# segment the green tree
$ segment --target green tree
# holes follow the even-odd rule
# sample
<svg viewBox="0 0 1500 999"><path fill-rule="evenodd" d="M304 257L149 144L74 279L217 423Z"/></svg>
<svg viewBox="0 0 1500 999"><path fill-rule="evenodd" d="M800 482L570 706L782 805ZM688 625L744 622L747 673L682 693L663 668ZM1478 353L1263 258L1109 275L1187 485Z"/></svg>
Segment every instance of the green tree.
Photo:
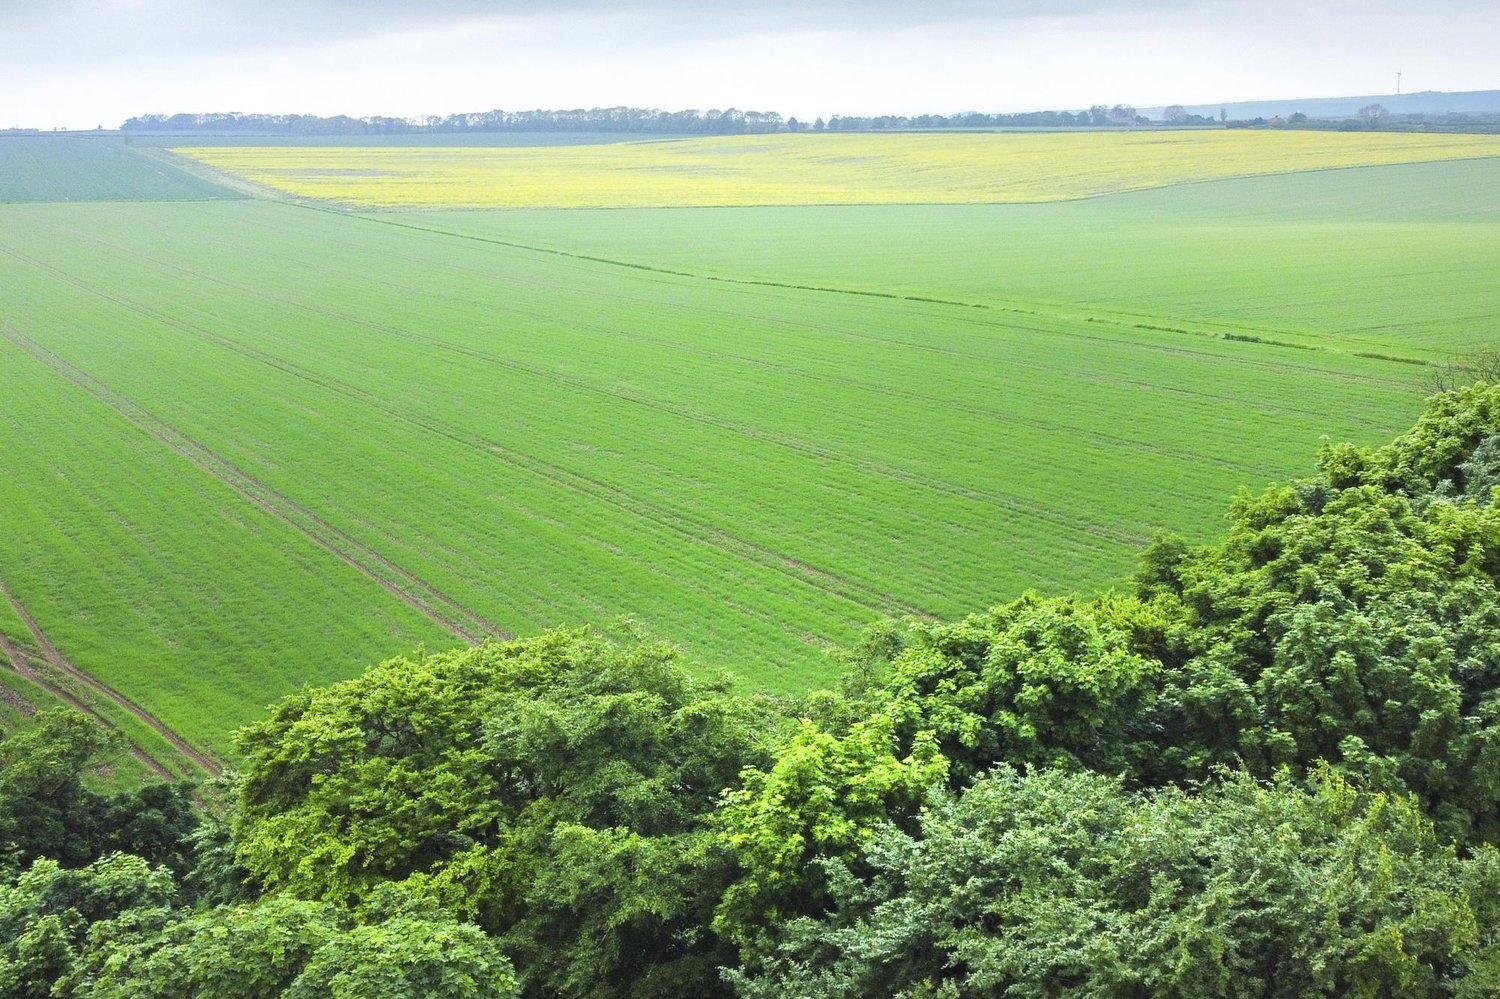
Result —
<svg viewBox="0 0 1500 999"><path fill-rule="evenodd" d="M351 906L363 905L382 884L402 881L500 938L530 994L590 995L712 993L722 989L715 969L729 954L707 925L731 867L708 825L720 795L745 765L767 761L769 714L756 700L731 696L723 683L691 680L665 646L621 648L581 632L557 631L529 640L384 663L356 680L291 697L240 737L245 764L231 832L238 861L270 891Z"/></svg>
<svg viewBox="0 0 1500 999"><path fill-rule="evenodd" d="M1132 796L1114 778L1050 770L1027 776L1004 768L981 779L962 795L937 792L912 833L889 824L866 844L858 865L839 858L825 861L831 902L827 914L795 920L782 929L775 949L732 975L743 997L818 996L1149 996L1167 998L1471 995L1495 978L1494 923L1482 924L1496 905L1496 855L1488 850L1468 863L1440 844L1417 806L1401 798L1358 792L1331 772L1318 774L1309 793L1284 782L1268 788L1238 775L1194 795L1173 789Z"/></svg>
<svg viewBox="0 0 1500 999"><path fill-rule="evenodd" d="M1201 774L1207 765L1244 765L1263 777L1286 765L1305 771L1320 759L1383 790L1414 792L1445 834L1466 841L1500 842L1500 550L1500 512L1483 497L1464 495L1471 482L1488 482L1487 447L1500 429L1500 390L1483 388L1436 396L1412 430L1379 449L1325 448L1318 478L1237 499L1224 542L1189 550L1179 545L1149 554L1139 586L1164 606L1179 602L1164 658L1182 666L1170 671L1158 705L1164 732L1163 758L1185 778Z"/></svg>
<svg viewBox="0 0 1500 999"><path fill-rule="evenodd" d="M283 995L319 950L342 941L339 913L330 904L275 897L253 905L215 907L178 918L167 917L115 928L108 935L96 929L94 943L67 980L78 996L90 999L165 999L190 995L213 996L217 999L253 999Z"/></svg>
<svg viewBox="0 0 1500 999"><path fill-rule="evenodd" d="M93 860L96 801L85 789L81 778L92 761L120 741L80 713L56 708L36 715L35 727L0 741L0 843L23 864L47 854L75 867Z"/></svg>
<svg viewBox="0 0 1500 999"><path fill-rule="evenodd" d="M941 753L952 763L951 777L957 786L998 762L1137 774L1150 770L1160 741L1152 713L1163 670L1162 663L1137 651L1167 627L1160 611L1132 598L1107 595L1090 602L1069 598L1045 599L1029 593L1013 603L949 624L914 624L889 668L885 710L905 746L926 735L935 736Z"/></svg>
<svg viewBox="0 0 1500 999"><path fill-rule="evenodd" d="M177 891L170 873L161 868L153 869L141 858L113 854L80 869L66 869L53 860L41 859L0 887L0 996L16 999L52 996L54 986L71 974L89 939L111 937L117 923L157 924L165 919Z"/></svg>
<svg viewBox="0 0 1500 999"><path fill-rule="evenodd" d="M425 999L505 999L517 993L513 969L496 944L474 926L460 923L431 904L389 887L377 893L365 922L354 922L348 912L330 904L280 897L245 905L213 907L170 920L142 921L91 933L88 949L62 987L79 999L174 999L188 995L232 999L337 997L341 999L383 999L402 996Z"/></svg>
<svg viewBox="0 0 1500 999"><path fill-rule="evenodd" d="M195 824L189 785L156 783L106 796L93 791L84 784L89 770L109 755L123 752L123 739L79 712L60 708L38 713L31 728L0 740L0 857L9 854L13 862L22 865L46 856L68 866L83 866L111 852L130 852L182 872L190 864L188 837Z"/></svg>
<svg viewBox="0 0 1500 999"><path fill-rule="evenodd" d="M723 843L734 853L740 875L725 891L714 925L747 954L763 949L774 926L793 916L819 911L827 895L820 861L827 858L854 858L875 830L890 822L913 822L926 789L946 778L948 765L929 736L916 739L908 754L900 755L891 719L877 715L840 737L827 733L806 721L778 751L775 764L766 770L748 768L743 775L743 788L727 793L718 819Z"/></svg>
<svg viewBox="0 0 1500 999"><path fill-rule="evenodd" d="M507 999L518 994L510 963L494 943L475 926L397 916L376 925L359 926L320 948L284 994L285 999Z"/></svg>

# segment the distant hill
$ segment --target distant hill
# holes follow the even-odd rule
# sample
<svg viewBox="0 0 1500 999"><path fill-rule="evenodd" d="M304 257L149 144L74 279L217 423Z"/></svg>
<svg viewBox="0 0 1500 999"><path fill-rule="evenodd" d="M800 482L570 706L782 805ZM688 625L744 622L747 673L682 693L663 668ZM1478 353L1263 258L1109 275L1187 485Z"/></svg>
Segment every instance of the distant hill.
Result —
<svg viewBox="0 0 1500 999"><path fill-rule="evenodd" d="M1426 91L1397 95L1374 95L1265 101L1251 101L1214 104L1183 105L1188 113L1217 118L1222 109L1230 119L1252 119L1257 117L1288 116L1298 111L1312 118L1352 118L1357 116L1359 109L1372 104L1381 104L1393 115L1476 114L1500 113L1500 90L1461 92ZM1141 112L1152 119L1160 119L1163 108L1143 108Z"/></svg>

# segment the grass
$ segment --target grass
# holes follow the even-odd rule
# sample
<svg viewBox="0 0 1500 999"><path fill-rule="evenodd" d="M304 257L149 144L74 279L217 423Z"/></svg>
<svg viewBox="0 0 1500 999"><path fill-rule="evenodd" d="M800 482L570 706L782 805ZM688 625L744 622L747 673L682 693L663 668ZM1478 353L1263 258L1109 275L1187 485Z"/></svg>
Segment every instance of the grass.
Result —
<svg viewBox="0 0 1500 999"><path fill-rule="evenodd" d="M184 201L240 197L229 189L194 175L160 157L149 156L122 141L106 138L70 136L0 136L0 203L87 201Z"/></svg>
<svg viewBox="0 0 1500 999"><path fill-rule="evenodd" d="M588 621L670 637L700 663L736 669L757 687L794 691L829 679L825 644L849 642L864 623L884 614L953 616L1033 587L1055 592L1122 581L1139 547L1160 527L1210 537L1233 490L1304 472L1324 436L1374 442L1410 421L1420 405L1409 364L1141 327L1104 313L972 306L715 281L569 257L283 204L245 201L203 204L14 206L0 211L0 421L8 467L0 483L4 580L74 663L144 704L188 738L223 752L227 732L297 685L331 681L420 642L437 648L485 631L527 634L549 625Z"/></svg>
<svg viewBox="0 0 1500 999"><path fill-rule="evenodd" d="M1009 203L1049 202L1240 176L1500 156L1500 137L1429 134L1229 130L1099 133L787 134L533 148L182 147L176 151L211 167L296 196L374 207L713 207L759 205Z"/></svg>
<svg viewBox="0 0 1500 999"><path fill-rule="evenodd" d="M0 638L24 649L34 649L34 641L31 633L23 620L7 600L0 599Z"/></svg>
<svg viewBox="0 0 1500 999"><path fill-rule="evenodd" d="M444 641L443 632L400 602L382 600L384 591L283 523L184 460L180 454L15 345L16 324L35 325L9 309L0 334L0 408L7 465L0 482L0 506L7 511L0 549L6 585L39 622L51 641L80 667L147 707L190 741L223 751L229 726L254 718L270 701L309 682L326 682L356 671L377 650L396 650L424 641ZM32 308L50 311L54 339L77 323L102 343L119 336L117 344L92 358L93 365L128 364L129 323L67 287L30 281L24 286ZM0 258L9 307L18 286L13 257ZM297 606L312 594L333 604L315 614ZM151 327L136 323L137 336Z"/></svg>
<svg viewBox="0 0 1500 999"><path fill-rule="evenodd" d="M191 742L228 758L228 732L302 684L335 681L397 652L589 621L617 635L663 635L706 668L731 667L757 688L792 691L827 682L835 668L824 652L882 614L952 617L1036 588L1054 592L1122 583L1149 535L1165 527L1207 540L1235 489L1304 474L1324 439L1380 440L1411 421L1421 404L1424 361L1485 343L1500 308L1500 159L1479 159L1206 182L1071 203L349 213L261 200L0 205L0 579L70 662L141 705ZM141 746L170 758L167 740L97 689L75 690ZM0 600L0 633L31 645L27 624ZM33 170L23 195L40 201L61 182ZM7 699L0 725L24 713Z"/></svg>
<svg viewBox="0 0 1500 999"><path fill-rule="evenodd" d="M45 702L45 698L23 679L12 672L0 670L0 736L8 736L31 728L31 717L37 709L36 701Z"/></svg>
<svg viewBox="0 0 1500 999"><path fill-rule="evenodd" d="M1217 181L1070 203L972 206L884 206L606 211L425 212L418 216L378 216L446 231L728 279L825 286L1112 318L1118 321L1306 344L1332 350L1430 358L1494 343L1500 283L1500 160L1488 159Z"/></svg>

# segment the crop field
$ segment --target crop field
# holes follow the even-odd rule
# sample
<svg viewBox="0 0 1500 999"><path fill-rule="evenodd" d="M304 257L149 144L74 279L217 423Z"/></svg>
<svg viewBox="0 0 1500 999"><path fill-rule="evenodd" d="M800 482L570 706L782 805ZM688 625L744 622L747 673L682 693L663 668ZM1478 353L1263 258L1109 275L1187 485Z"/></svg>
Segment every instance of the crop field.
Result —
<svg viewBox="0 0 1500 999"><path fill-rule="evenodd" d="M0 202L119 201L183 201L240 197L230 189L203 179L119 141L78 136L0 136Z"/></svg>
<svg viewBox="0 0 1500 999"><path fill-rule="evenodd" d="M755 280L1104 315L1120 320L1282 340L1327 349L1428 358L1494 344L1500 305L1500 158L1216 181L1069 203L1023 205L895 206L579 211L427 212L409 223L518 244L731 280Z"/></svg>
<svg viewBox="0 0 1500 999"><path fill-rule="evenodd" d="M1500 157L1500 136L1235 130L1156 132L872 134L850 133L725 137L542 148L433 148L185 147L175 150L207 165L295 196L373 207L641 207L1048 202L1231 177L1404 163Z"/></svg>
<svg viewBox="0 0 1500 999"><path fill-rule="evenodd" d="M1422 403L1425 359L1476 344L1496 324L1494 163L1482 160L1227 181L1065 205L358 213L274 200L0 205L0 644L9 660L0 713L29 689L79 701L132 736L140 769L177 772L229 761L228 734L291 689L350 676L387 655L588 622L617 637L663 636L703 670L731 669L753 688L794 692L829 680L837 668L826 652L881 615L952 617L1036 588L1050 593L1122 583L1137 550L1160 528L1208 539L1234 490L1306 473L1323 440L1378 441L1410 422ZM1400 246L1424 262L1400 272Z"/></svg>

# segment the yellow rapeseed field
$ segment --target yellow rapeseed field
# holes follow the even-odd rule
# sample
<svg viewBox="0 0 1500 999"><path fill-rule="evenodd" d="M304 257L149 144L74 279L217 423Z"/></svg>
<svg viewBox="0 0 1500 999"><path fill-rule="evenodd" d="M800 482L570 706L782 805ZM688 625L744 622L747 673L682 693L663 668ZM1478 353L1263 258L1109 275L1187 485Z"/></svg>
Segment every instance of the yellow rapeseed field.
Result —
<svg viewBox="0 0 1500 999"><path fill-rule="evenodd" d="M592 145L491 148L334 147L212 147L175 150L207 165L295 196L375 207L639 207L1052 201L1247 175L1500 156L1500 137L1429 134L1219 130L1212 131L995 133L791 134L680 139Z"/></svg>

